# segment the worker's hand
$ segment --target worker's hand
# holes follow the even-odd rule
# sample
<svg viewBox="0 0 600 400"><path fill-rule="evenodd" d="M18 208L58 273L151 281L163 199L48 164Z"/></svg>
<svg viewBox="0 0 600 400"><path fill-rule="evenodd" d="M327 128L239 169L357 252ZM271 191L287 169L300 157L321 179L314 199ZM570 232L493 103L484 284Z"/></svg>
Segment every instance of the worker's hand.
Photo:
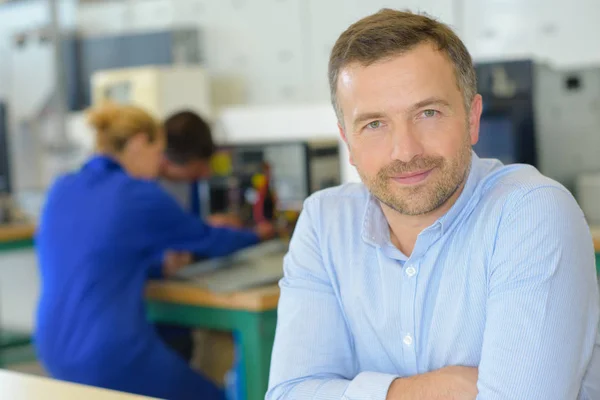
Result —
<svg viewBox="0 0 600 400"><path fill-rule="evenodd" d="M262 222L258 224L257 225L254 230L261 240L262 241L268 240L274 238L276 235L276 229L272 222Z"/></svg>
<svg viewBox="0 0 600 400"><path fill-rule="evenodd" d="M163 275L166 277L170 277L174 275L178 270L190 264L193 259L192 254L187 252L183 252L167 251L164 256L163 261Z"/></svg>
<svg viewBox="0 0 600 400"><path fill-rule="evenodd" d="M240 219L236 216L231 214L214 214L207 217L207 224L217 227L221 227L240 228L242 227L242 223Z"/></svg>

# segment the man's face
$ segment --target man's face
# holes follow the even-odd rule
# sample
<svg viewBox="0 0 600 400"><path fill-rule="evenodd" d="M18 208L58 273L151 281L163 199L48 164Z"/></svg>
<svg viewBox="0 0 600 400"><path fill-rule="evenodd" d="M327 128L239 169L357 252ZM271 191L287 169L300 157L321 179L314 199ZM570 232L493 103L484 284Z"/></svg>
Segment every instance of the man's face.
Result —
<svg viewBox="0 0 600 400"><path fill-rule="evenodd" d="M423 44L406 53L365 67L356 63L347 66L341 70L338 82L337 98L343 121L339 126L342 137L348 145L351 162L356 168L363 182L375 197L399 213L407 215L421 215L429 213L440 207L459 189L466 178L471 160L471 146L477 142L481 109L481 96L475 96L469 113L465 108L462 94L458 86L452 63L431 45Z"/></svg>
<svg viewBox="0 0 600 400"><path fill-rule="evenodd" d="M199 159L190 161L186 163L182 164L175 163L164 157L161 167L161 178L166 179L171 181L188 182L203 180L209 178L211 174L210 162L207 160L203 160Z"/></svg>

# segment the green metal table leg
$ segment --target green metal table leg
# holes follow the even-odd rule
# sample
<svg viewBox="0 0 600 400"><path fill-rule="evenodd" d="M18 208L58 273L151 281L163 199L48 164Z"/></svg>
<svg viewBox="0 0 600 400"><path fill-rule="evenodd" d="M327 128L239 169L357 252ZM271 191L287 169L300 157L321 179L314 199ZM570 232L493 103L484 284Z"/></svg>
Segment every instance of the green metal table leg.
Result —
<svg viewBox="0 0 600 400"><path fill-rule="evenodd" d="M161 302L149 301L148 310L150 321L174 324L192 327L233 332L237 330L241 339L242 355L246 375L244 379L246 386L246 394L247 400L263 400L267 390L271 355L276 326L277 311L273 310L262 312L254 312L201 307Z"/></svg>
<svg viewBox="0 0 600 400"><path fill-rule="evenodd" d="M276 311L268 311L270 312L254 313L249 314L246 325L239 329L241 339L244 365L246 374L245 379L247 400L264 400L268 385L270 364L276 324Z"/></svg>
<svg viewBox="0 0 600 400"><path fill-rule="evenodd" d="M36 360L36 353L32 343L31 335L27 333L15 332L11 332L4 330L0 327L0 368L6 367L12 364L26 362L31 362ZM0 242L0 257L5 256L1 253L9 253L15 251L33 248L34 243L33 239L25 239L21 240L15 240L7 242Z"/></svg>
<svg viewBox="0 0 600 400"><path fill-rule="evenodd" d="M27 248L31 248L35 245L33 239L25 239L23 240L19 240L7 242L0 242L0 252L10 251L23 249Z"/></svg>
<svg viewBox="0 0 600 400"><path fill-rule="evenodd" d="M17 347L4 349L0 350L0 368L4 368L24 363L29 363L33 362L37 360L37 354L35 349L32 344Z"/></svg>

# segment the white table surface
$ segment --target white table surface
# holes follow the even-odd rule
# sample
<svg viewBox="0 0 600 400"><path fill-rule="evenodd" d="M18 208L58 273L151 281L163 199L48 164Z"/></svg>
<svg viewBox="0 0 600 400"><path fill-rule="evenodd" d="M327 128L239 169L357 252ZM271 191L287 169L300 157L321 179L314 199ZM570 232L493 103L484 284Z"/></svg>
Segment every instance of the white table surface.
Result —
<svg viewBox="0 0 600 400"><path fill-rule="evenodd" d="M69 383L42 377L14 372L6 370L0 370L0 399L21 400L85 400L149 400L150 398L92 387Z"/></svg>

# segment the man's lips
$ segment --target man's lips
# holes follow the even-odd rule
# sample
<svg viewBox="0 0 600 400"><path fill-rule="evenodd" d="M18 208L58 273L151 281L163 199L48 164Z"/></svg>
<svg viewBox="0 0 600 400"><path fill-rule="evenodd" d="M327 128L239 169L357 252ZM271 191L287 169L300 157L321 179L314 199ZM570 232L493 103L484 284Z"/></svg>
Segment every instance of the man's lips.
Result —
<svg viewBox="0 0 600 400"><path fill-rule="evenodd" d="M427 169L429 170L415 171L397 175L392 177L392 179L399 183L404 184L412 184L419 183L425 180L429 176L433 169Z"/></svg>

